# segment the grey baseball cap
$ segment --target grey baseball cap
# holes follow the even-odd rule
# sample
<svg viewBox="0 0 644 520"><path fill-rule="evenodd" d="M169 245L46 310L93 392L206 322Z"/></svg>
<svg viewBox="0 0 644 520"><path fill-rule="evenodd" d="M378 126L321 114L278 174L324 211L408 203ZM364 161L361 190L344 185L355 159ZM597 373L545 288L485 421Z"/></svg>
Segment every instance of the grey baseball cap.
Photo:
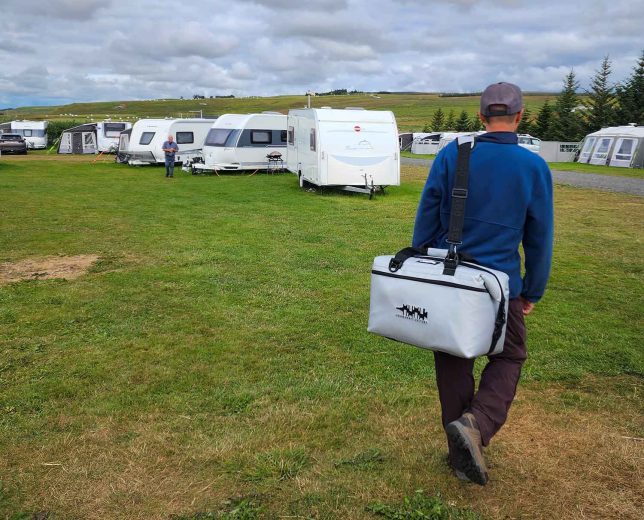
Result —
<svg viewBox="0 0 644 520"><path fill-rule="evenodd" d="M493 116L510 115L518 113L523 107L522 93L520 88L516 85L504 82L499 82L488 86L482 93L480 101L480 113L484 116ZM489 107L495 105L504 105L506 108L491 110Z"/></svg>

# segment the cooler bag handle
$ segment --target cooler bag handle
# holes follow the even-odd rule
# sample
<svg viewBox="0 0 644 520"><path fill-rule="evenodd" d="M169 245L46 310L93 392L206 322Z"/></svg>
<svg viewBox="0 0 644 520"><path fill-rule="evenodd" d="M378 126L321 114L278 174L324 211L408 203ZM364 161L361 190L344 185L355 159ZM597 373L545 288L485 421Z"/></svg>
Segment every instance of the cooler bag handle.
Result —
<svg viewBox="0 0 644 520"><path fill-rule="evenodd" d="M427 249L424 245L420 247L407 247L401 250L390 260L388 268L391 273L396 272L403 266L404 262L410 258L417 256L423 256L427 254Z"/></svg>

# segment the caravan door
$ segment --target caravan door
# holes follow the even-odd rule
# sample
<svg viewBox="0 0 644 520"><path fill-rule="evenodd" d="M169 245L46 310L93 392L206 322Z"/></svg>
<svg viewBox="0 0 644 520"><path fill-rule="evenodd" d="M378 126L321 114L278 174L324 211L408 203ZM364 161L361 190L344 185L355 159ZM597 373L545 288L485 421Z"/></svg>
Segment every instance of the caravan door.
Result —
<svg viewBox="0 0 644 520"><path fill-rule="evenodd" d="M287 167L291 172L298 173L298 149L295 144L295 137L298 118L294 117L288 118L287 131L287 155L286 159Z"/></svg>
<svg viewBox="0 0 644 520"><path fill-rule="evenodd" d="M636 148L636 139L632 138L619 138L616 143L612 156L609 162L609 166L626 167L630 167Z"/></svg>
<svg viewBox="0 0 644 520"><path fill-rule="evenodd" d="M583 147L580 153L578 160L579 163L588 163L592 154L592 151L595 145L597 138L595 137L588 137L585 142Z"/></svg>
<svg viewBox="0 0 644 520"><path fill-rule="evenodd" d="M597 144L593 154L592 155L589 162L590 164L601 165L606 165L608 161L609 153L612 144L615 138L612 137L600 137Z"/></svg>
<svg viewBox="0 0 644 520"><path fill-rule="evenodd" d="M72 146L72 134L68 132L63 132L59 146L59 153L73 153Z"/></svg>
<svg viewBox="0 0 644 520"><path fill-rule="evenodd" d="M71 153L78 154L83 154L83 136L81 132L75 132L71 134L72 147L71 145Z"/></svg>

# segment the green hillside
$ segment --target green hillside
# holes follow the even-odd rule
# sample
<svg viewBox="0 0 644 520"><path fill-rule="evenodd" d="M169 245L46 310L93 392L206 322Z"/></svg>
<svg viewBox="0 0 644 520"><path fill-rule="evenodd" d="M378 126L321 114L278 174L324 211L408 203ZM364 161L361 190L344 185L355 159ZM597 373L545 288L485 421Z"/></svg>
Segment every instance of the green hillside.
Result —
<svg viewBox="0 0 644 520"><path fill-rule="evenodd" d="M26 107L0 112L0 120L5 121L16 119L77 120L101 120L107 118L123 120L134 120L146 117L184 117L195 116L194 111L203 111L203 115L218 115L226 113L247 113L269 110L285 112L292 108L300 108L306 105L306 95L290 96L232 98L221 98L198 100L167 99L163 100L99 102L93 103L77 103L59 106L35 107ZM312 98L312 107L330 106L336 108L344 108L348 106L357 106L369 109L391 110L395 113L399 128L403 130L419 130L429 122L434 111L440 107L445 111L453 110L457 116L462 110L466 110L470 116L478 112L479 96L441 96L437 94L351 94L336 96L320 96ZM554 99L556 94L527 94L525 98L525 104L534 114L547 99Z"/></svg>

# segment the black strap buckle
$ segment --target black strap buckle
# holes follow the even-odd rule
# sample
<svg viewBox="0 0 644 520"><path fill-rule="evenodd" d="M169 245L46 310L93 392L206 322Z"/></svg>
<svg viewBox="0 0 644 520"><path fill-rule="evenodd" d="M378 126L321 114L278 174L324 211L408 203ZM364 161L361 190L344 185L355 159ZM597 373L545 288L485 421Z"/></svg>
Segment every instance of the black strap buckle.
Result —
<svg viewBox="0 0 644 520"><path fill-rule="evenodd" d="M452 193L452 197L456 198L465 199L467 198L468 194L468 189L462 188L453 188Z"/></svg>
<svg viewBox="0 0 644 520"><path fill-rule="evenodd" d="M403 264L404 263L395 257L390 260L389 265L388 267L390 272L397 272L402 266Z"/></svg>
<svg viewBox="0 0 644 520"><path fill-rule="evenodd" d="M454 275L459 262L459 257L457 251L456 244L450 243L449 249L446 257L444 262L444 266L443 275Z"/></svg>

